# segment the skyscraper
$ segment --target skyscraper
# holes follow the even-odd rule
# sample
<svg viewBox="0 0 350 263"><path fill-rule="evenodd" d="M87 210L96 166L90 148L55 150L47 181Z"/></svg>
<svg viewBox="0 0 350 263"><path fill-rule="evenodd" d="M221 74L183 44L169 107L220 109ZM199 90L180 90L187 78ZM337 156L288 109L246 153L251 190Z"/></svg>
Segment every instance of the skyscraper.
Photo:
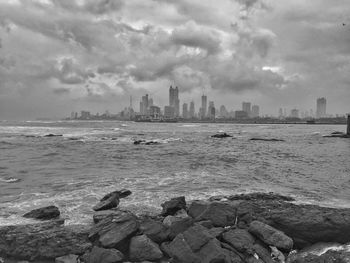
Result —
<svg viewBox="0 0 350 263"><path fill-rule="evenodd" d="M215 109L214 102L212 101L209 102L208 113L208 117L213 120L214 118L215 120Z"/></svg>
<svg viewBox="0 0 350 263"><path fill-rule="evenodd" d="M169 94L169 106L174 108L174 112L175 116L179 116L180 114L179 110L180 106L179 95L178 87L174 88L171 86L170 85Z"/></svg>
<svg viewBox="0 0 350 263"><path fill-rule="evenodd" d="M182 115L184 119L188 119L189 115L188 110L188 104L186 103L183 104Z"/></svg>
<svg viewBox="0 0 350 263"><path fill-rule="evenodd" d="M317 100L316 117L318 118L322 118L326 117L326 98L322 97L323 98L318 98Z"/></svg>
<svg viewBox="0 0 350 263"><path fill-rule="evenodd" d="M223 105L221 105L220 110L220 116L224 118L227 118L228 117L228 113L225 106Z"/></svg>
<svg viewBox="0 0 350 263"><path fill-rule="evenodd" d="M255 118L259 117L260 113L259 114L260 109L258 105L254 105L253 104L252 109L251 117Z"/></svg>
<svg viewBox="0 0 350 263"><path fill-rule="evenodd" d="M143 96L142 97L142 109L141 113L142 115L146 115L148 114L149 102L148 98L148 94L147 94Z"/></svg>
<svg viewBox="0 0 350 263"><path fill-rule="evenodd" d="M207 113L206 115L207 103L207 96L206 96L203 94L201 98L201 103L202 101L200 116L202 119L206 117Z"/></svg>
<svg viewBox="0 0 350 263"><path fill-rule="evenodd" d="M251 118L251 103L249 102L243 102L242 105L242 111L246 112L249 118L250 116Z"/></svg>
<svg viewBox="0 0 350 263"><path fill-rule="evenodd" d="M194 101L191 101L190 105L189 116L190 118L194 118L195 116L195 106Z"/></svg>

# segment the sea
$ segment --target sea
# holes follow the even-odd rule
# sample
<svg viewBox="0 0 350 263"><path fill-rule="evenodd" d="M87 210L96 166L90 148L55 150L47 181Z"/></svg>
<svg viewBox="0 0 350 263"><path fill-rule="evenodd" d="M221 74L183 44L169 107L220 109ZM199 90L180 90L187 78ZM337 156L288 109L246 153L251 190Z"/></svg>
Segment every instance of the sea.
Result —
<svg viewBox="0 0 350 263"><path fill-rule="evenodd" d="M254 192L272 192L295 197L296 202L321 205L331 207L350 207L350 139L322 137L335 131L345 131L346 125L269 124L168 123L150 123L110 121L0 121L0 225L24 224L32 221L21 216L32 209L50 205L58 206L67 224L88 224L92 222L93 207L106 193L125 188L132 191L132 195L120 201L120 207L141 214L154 214L161 211L161 203L173 197L184 195L186 200L205 199L217 195L229 195ZM212 138L211 135L226 131L232 138ZM274 138L282 141L255 141L250 138ZM135 139L156 142L153 144L134 144Z"/></svg>

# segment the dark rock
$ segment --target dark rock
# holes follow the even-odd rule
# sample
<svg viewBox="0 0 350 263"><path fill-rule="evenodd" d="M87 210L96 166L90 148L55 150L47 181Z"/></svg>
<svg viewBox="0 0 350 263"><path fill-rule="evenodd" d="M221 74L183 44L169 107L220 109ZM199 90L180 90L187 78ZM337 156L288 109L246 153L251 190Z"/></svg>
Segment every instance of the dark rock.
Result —
<svg viewBox="0 0 350 263"><path fill-rule="evenodd" d="M201 261L199 257L193 252L192 251L190 247L185 240L183 234L178 234L172 242L168 244L168 248L167 250L169 254L175 261L175 262L188 263L201 263Z"/></svg>
<svg viewBox="0 0 350 263"><path fill-rule="evenodd" d="M209 229L213 228L213 225L211 221L209 220L203 220L205 221L200 221L196 223L200 225L201 225Z"/></svg>
<svg viewBox="0 0 350 263"><path fill-rule="evenodd" d="M294 204L283 200L272 200L266 199L246 200L243 196L242 200L237 199L232 202L232 206L237 207L238 225L243 224L248 224L254 220L258 220L267 224L281 231L293 239L296 248L303 248L318 242L332 242L345 243L350 242L350 209L330 208L311 205Z"/></svg>
<svg viewBox="0 0 350 263"><path fill-rule="evenodd" d="M275 263L275 262L271 257L271 253L263 246L259 244L254 244L253 247L254 252L258 255L260 259L262 259L263 262L268 263Z"/></svg>
<svg viewBox="0 0 350 263"><path fill-rule="evenodd" d="M216 227L218 228L212 228L208 230L209 234L216 238L221 236L225 231L225 229L221 227Z"/></svg>
<svg viewBox="0 0 350 263"><path fill-rule="evenodd" d="M85 226L76 225L68 226L62 226L63 220L56 220L37 224L10 226L0 227L0 255L22 259L32 260L37 259L55 259L55 258L71 254L80 255L84 253L91 245L87 238L88 234L88 228Z"/></svg>
<svg viewBox="0 0 350 263"><path fill-rule="evenodd" d="M172 199L161 204L162 208L163 208L162 213L163 216L173 215L178 211L182 209L186 210L186 203L184 195L179 197L173 198Z"/></svg>
<svg viewBox="0 0 350 263"><path fill-rule="evenodd" d="M213 138L221 138L234 137L230 135L224 132L225 133L220 133L210 136Z"/></svg>
<svg viewBox="0 0 350 263"><path fill-rule="evenodd" d="M220 245L220 242L216 239L211 239L211 240L201 247L200 251L197 254L199 257L202 263L223 262L228 261L227 255Z"/></svg>
<svg viewBox="0 0 350 263"><path fill-rule="evenodd" d="M322 137L331 138L350 138L350 135L349 135L345 133L339 133L341 134L336 134L326 135Z"/></svg>
<svg viewBox="0 0 350 263"><path fill-rule="evenodd" d="M60 216L60 212L58 208L55 206L46 206L48 207L44 207L33 210L23 215L23 217L27 218L31 218L43 220L48 220L57 218Z"/></svg>
<svg viewBox="0 0 350 263"><path fill-rule="evenodd" d="M185 230L187 231L183 232L183 236L186 242L190 247L193 252L196 252L213 238L213 236L209 234L208 230L204 227L199 225L195 225Z"/></svg>
<svg viewBox="0 0 350 263"><path fill-rule="evenodd" d="M163 254L159 248L159 246L145 235L140 235L142 236L136 236L131 239L129 253L130 259L137 261L151 260L158 260L162 258Z"/></svg>
<svg viewBox="0 0 350 263"><path fill-rule="evenodd" d="M228 231L223 234L223 240L226 242L238 251L243 253L247 252L252 255L253 248L254 242L255 244L255 239L247 230L241 229L234 229Z"/></svg>
<svg viewBox="0 0 350 263"><path fill-rule="evenodd" d="M94 213L93 218L94 223L97 223L104 219L108 217L118 217L124 215L129 214L129 212L118 209L111 209L107 210L104 210L98 211Z"/></svg>
<svg viewBox="0 0 350 263"><path fill-rule="evenodd" d="M87 253L83 256L83 262L88 263L112 263L123 262L124 257L123 253L122 253L116 249L106 249L98 247L94 246L91 251Z"/></svg>
<svg viewBox="0 0 350 263"><path fill-rule="evenodd" d="M261 240L268 245L274 246L285 251L290 251L293 247L293 240L282 232L268 225L258 221L254 221L250 223L249 232L253 234Z"/></svg>
<svg viewBox="0 0 350 263"><path fill-rule="evenodd" d="M162 223L150 218L146 218L141 221L140 227L140 231L144 234L147 235L150 239L159 244L167 240L170 232L170 230L164 225Z"/></svg>
<svg viewBox="0 0 350 263"><path fill-rule="evenodd" d="M108 210L109 209L116 208L119 204L119 195L116 193L109 195L109 197L101 200L98 204L96 204L93 208L94 211Z"/></svg>
<svg viewBox="0 0 350 263"><path fill-rule="evenodd" d="M234 225L236 221L236 208L227 203L217 202L193 201L189 208L189 215L197 221L209 220L214 224L212 225L222 227L227 226Z"/></svg>
<svg viewBox="0 0 350 263"><path fill-rule="evenodd" d="M102 220L93 227L90 231L89 235L89 239L93 242L98 241L101 246L105 248L119 248L125 245L125 241L129 239L138 229L138 224L136 216L130 213L123 213L119 215L112 215Z"/></svg>
<svg viewBox="0 0 350 263"><path fill-rule="evenodd" d="M120 190L114 191L104 196L100 201L104 201L110 198L110 197L115 195L116 194L117 194L119 199L125 198L133 193L130 190L126 189L122 189Z"/></svg>
<svg viewBox="0 0 350 263"><path fill-rule="evenodd" d="M227 199L232 201L234 200L238 200L257 201L295 201L295 199L294 198L289 196L285 196L275 193L272 192L268 193L263 193L260 192L256 193L242 194L227 196L225 196Z"/></svg>
<svg viewBox="0 0 350 263"><path fill-rule="evenodd" d="M164 219L163 224L169 228L169 238L172 239L180 233L184 232L186 230L194 224L194 220L190 217L186 217L182 218L182 217L169 216Z"/></svg>
<svg viewBox="0 0 350 263"><path fill-rule="evenodd" d="M277 142L281 142L286 141L282 139L270 138L252 138L249 140L254 141L262 141Z"/></svg>
<svg viewBox="0 0 350 263"><path fill-rule="evenodd" d="M48 135L44 135L44 137L61 137L64 135L60 134L46 134Z"/></svg>
<svg viewBox="0 0 350 263"><path fill-rule="evenodd" d="M78 257L79 256L71 254L69 255L68 255L56 258L55 261L55 263L77 263Z"/></svg>
<svg viewBox="0 0 350 263"><path fill-rule="evenodd" d="M159 141L147 140L149 141L145 140L141 139L143 140L135 140L134 143L136 145L144 144L145 145L151 145L160 144L160 143Z"/></svg>

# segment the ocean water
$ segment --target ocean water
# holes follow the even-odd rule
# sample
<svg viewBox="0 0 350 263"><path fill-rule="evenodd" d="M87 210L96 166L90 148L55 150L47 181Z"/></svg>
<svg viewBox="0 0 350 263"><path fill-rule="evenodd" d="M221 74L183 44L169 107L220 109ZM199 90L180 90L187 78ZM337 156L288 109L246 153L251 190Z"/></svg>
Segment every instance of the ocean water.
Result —
<svg viewBox="0 0 350 263"><path fill-rule="evenodd" d="M21 217L24 213L41 206L58 205L67 224L90 223L93 212L91 208L105 193L122 188L130 189L134 194L122 200L120 206L138 213L155 213L160 211L160 205L164 200L184 194L188 200L207 198L213 195L221 195L254 192L254 191L273 192L294 196L300 202L335 207L350 207L350 140L337 138L324 138L323 135L336 131L344 131L346 126L318 125L259 125L188 123L144 123L108 121L24 122L10 122L2 121L0 125L0 225L31 222ZM135 139L156 140L160 144L150 145L133 145ZM222 130L234 136L233 138L217 139L209 136ZM252 137L284 139L276 142L250 141ZM58 134L64 136L44 137L48 134Z"/></svg>

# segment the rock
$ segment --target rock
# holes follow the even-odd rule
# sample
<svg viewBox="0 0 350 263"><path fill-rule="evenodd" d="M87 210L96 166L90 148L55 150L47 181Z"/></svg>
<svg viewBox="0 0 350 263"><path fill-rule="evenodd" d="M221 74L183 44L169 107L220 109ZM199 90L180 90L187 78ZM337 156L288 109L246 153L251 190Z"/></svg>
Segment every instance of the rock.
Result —
<svg viewBox="0 0 350 263"><path fill-rule="evenodd" d="M194 224L194 220L191 217L181 218L173 216L169 216L164 219L163 224L167 226L169 229L169 238L172 239L177 235L180 233L184 232L186 230Z"/></svg>
<svg viewBox="0 0 350 263"><path fill-rule="evenodd" d="M85 226L76 225L62 226L63 220L55 220L47 222L36 224L10 226L0 227L0 255L3 255L20 259L32 260L41 259L53 259L70 254L81 255L92 246L88 240L88 228Z"/></svg>
<svg viewBox="0 0 350 263"><path fill-rule="evenodd" d="M330 242L345 243L350 242L350 208L330 208L313 205L294 204L279 198L270 199L265 195L260 199L248 200L244 197L235 199L231 205L237 208L238 225L243 224L249 225L251 221L258 220L267 224L281 231L293 239L295 247L299 249L307 247L318 242Z"/></svg>
<svg viewBox="0 0 350 263"><path fill-rule="evenodd" d="M151 145L160 144L160 143L159 141L151 140L147 140L149 141L145 140L141 139L142 140L135 140L134 143L136 145L142 144L147 145Z"/></svg>
<svg viewBox="0 0 350 263"><path fill-rule="evenodd" d="M234 225L236 221L236 208L227 203L218 202L193 201L189 208L189 215L197 221L210 220L214 226L222 227L227 226Z"/></svg>
<svg viewBox="0 0 350 263"><path fill-rule="evenodd" d="M278 261L275 262L271 256L271 254L268 249L267 249L263 246L257 243L253 245L253 250L259 257L264 263L273 263L280 262Z"/></svg>
<svg viewBox="0 0 350 263"><path fill-rule="evenodd" d="M172 198L172 199L161 204L161 205L163 209L161 214L164 216L173 215L178 211L182 209L186 210L186 204L185 197L183 196L178 197Z"/></svg>
<svg viewBox="0 0 350 263"><path fill-rule="evenodd" d="M282 142L286 140L271 138L252 138L249 140L254 141L262 141L277 142Z"/></svg>
<svg viewBox="0 0 350 263"><path fill-rule="evenodd" d="M250 223L249 232L253 234L265 243L271 246L274 246L285 251L290 251L293 247L293 240L282 232L268 225L258 221L254 221Z"/></svg>
<svg viewBox="0 0 350 263"><path fill-rule="evenodd" d="M175 262L188 263L201 263L199 256L195 255L192 251L190 247L185 240L183 234L178 234L175 238L168 246L168 252L171 257L175 259Z"/></svg>
<svg viewBox="0 0 350 263"><path fill-rule="evenodd" d="M98 223L99 222L107 217L116 217L121 216L129 213L126 211L121 210L117 209L110 209L108 210L104 210L98 211L94 213L93 218L94 223Z"/></svg>
<svg viewBox="0 0 350 263"><path fill-rule="evenodd" d="M64 135L60 134L48 134L44 135L44 137L61 137Z"/></svg>
<svg viewBox="0 0 350 263"><path fill-rule="evenodd" d="M330 250L325 253L319 256L319 255L308 253L310 254L304 255L299 255L297 254L292 256L288 258L286 262L289 263L349 263L350 261L350 252L348 251L340 251Z"/></svg>
<svg viewBox="0 0 350 263"><path fill-rule="evenodd" d="M202 220L204 221L200 221L196 223L199 224L209 229L213 228L213 225L211 221L209 220Z"/></svg>
<svg viewBox="0 0 350 263"><path fill-rule="evenodd" d="M93 227L91 229L89 235L89 239L93 242L98 241L101 246L105 248L117 248L121 249L125 243L125 241L129 239L138 229L138 224L136 216L130 213L126 213L119 215L112 215L102 220Z"/></svg>
<svg viewBox="0 0 350 263"><path fill-rule="evenodd" d="M116 194L118 195L119 199L125 198L133 193L130 190L126 189L120 189L122 190L117 190L110 193L104 196L100 201L103 201L108 199L112 196Z"/></svg>
<svg viewBox="0 0 350 263"><path fill-rule="evenodd" d="M48 207L44 207L33 210L23 215L23 217L27 218L31 218L43 220L48 220L57 218L60 216L60 212L58 208L55 206L46 206Z"/></svg>
<svg viewBox="0 0 350 263"><path fill-rule="evenodd" d="M160 222L157 221L149 218L144 218L146 219L143 219L140 225L140 231L144 234L148 236L151 240L159 244L167 240L169 235L170 231L167 227Z"/></svg>
<svg viewBox="0 0 350 263"><path fill-rule="evenodd" d="M115 208L119 205L119 196L117 193L113 193L106 198L101 199L101 201L93 207L93 210L96 211L106 210L110 209Z"/></svg>
<svg viewBox="0 0 350 263"><path fill-rule="evenodd" d="M225 133L220 133L210 136L213 138L221 138L234 137L230 135L224 132Z"/></svg>
<svg viewBox="0 0 350 263"><path fill-rule="evenodd" d="M71 254L69 255L68 255L56 258L55 261L55 263L77 263L78 257L79 256Z"/></svg>
<svg viewBox="0 0 350 263"><path fill-rule="evenodd" d="M87 253L83 256L83 262L88 263L112 263L123 262L124 257L123 253L122 253L116 249L106 249L98 247L94 246L91 251Z"/></svg>
<svg viewBox="0 0 350 263"><path fill-rule="evenodd" d="M256 201L295 201L295 199L293 197L285 196L275 193L272 192L268 193L264 193L258 192L256 193L242 194L227 196L224 197L231 201L235 200L239 200Z"/></svg>
<svg viewBox="0 0 350 263"><path fill-rule="evenodd" d="M190 247L193 252L196 252L213 238L212 234L211 236L210 234L206 228L200 225L195 225L185 230L187 231L183 232L183 236L186 242Z"/></svg>
<svg viewBox="0 0 350 263"><path fill-rule="evenodd" d="M131 239L129 251L129 255L131 259L136 261L153 260L158 260L162 258L163 254L159 248L159 246L145 235L140 235L142 236L136 236Z"/></svg>
<svg viewBox="0 0 350 263"><path fill-rule="evenodd" d="M216 239L211 239L211 240L204 245L203 245L197 255L198 255L201 261L201 263L223 262L225 263L227 259L227 255L220 245L220 242Z"/></svg>
<svg viewBox="0 0 350 263"><path fill-rule="evenodd" d="M247 252L252 255L253 248L254 242L255 244L255 239L247 230L241 229L234 229L228 231L223 234L223 240L234 248L240 252L244 253Z"/></svg>
<svg viewBox="0 0 350 263"><path fill-rule="evenodd" d="M208 230L209 234L216 238L221 236L225 231L225 229L221 227L216 227L218 228L212 228Z"/></svg>

